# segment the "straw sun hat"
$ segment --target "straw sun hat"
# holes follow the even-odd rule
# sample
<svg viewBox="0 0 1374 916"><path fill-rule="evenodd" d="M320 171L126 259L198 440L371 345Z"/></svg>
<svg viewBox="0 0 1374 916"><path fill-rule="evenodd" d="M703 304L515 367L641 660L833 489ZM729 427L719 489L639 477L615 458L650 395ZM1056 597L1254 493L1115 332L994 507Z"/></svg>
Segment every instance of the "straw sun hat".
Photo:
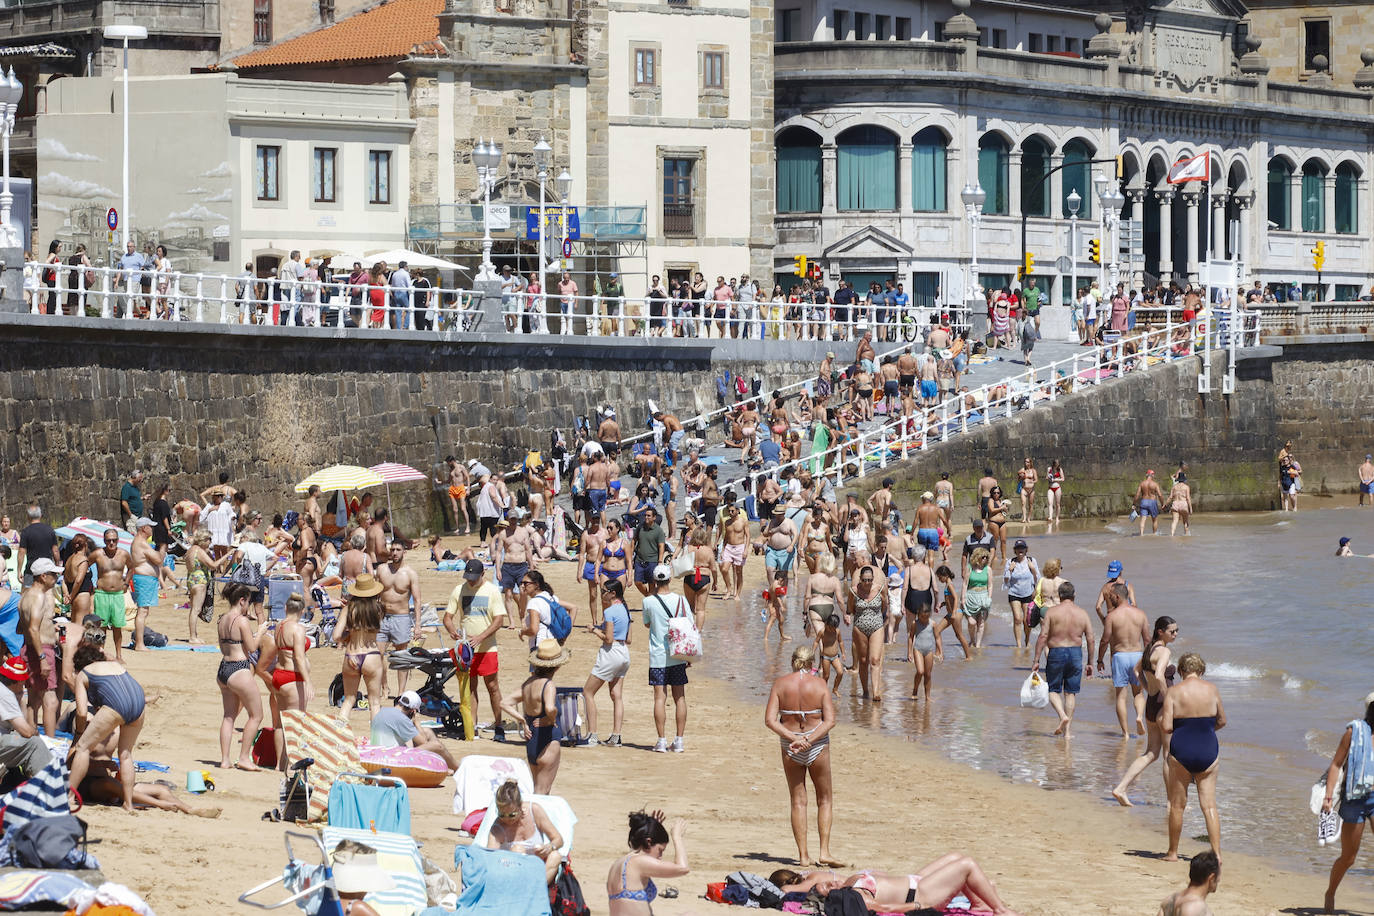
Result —
<svg viewBox="0 0 1374 916"><path fill-rule="evenodd" d="M349 595L359 597L370 597L380 594L383 589L382 584L370 573L363 573L358 575L355 581L349 588Z"/></svg>
<svg viewBox="0 0 1374 916"><path fill-rule="evenodd" d="M529 659L531 667L540 668L557 668L569 661L571 656L570 651L553 639L546 639L539 642L535 650L530 653Z"/></svg>
<svg viewBox="0 0 1374 916"><path fill-rule="evenodd" d="M335 887L339 894L363 894L375 891L390 890L396 886L388 873L379 866L376 852L369 847L359 846L354 848L341 848L335 852L333 871Z"/></svg>

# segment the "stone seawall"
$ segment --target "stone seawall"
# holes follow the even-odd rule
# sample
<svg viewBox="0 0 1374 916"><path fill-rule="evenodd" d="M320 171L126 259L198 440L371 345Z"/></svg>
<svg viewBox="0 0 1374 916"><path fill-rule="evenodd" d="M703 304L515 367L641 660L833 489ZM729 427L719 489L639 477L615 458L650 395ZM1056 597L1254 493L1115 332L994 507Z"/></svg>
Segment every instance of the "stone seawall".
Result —
<svg viewBox="0 0 1374 916"><path fill-rule="evenodd" d="M149 487L168 480L175 498L198 492L223 472L263 511L298 506L291 487L310 473L333 463L368 465L395 460L429 472L446 453L512 467L529 448L547 449L550 429L561 428L570 436L575 416L590 417L601 404L615 407L625 436L643 429L646 397L685 418L716 406L715 378L724 368L750 376L757 371L769 388L797 381L816 370L810 358L769 361L745 359L712 344L656 347L647 341L451 342L290 334L240 334L184 330L143 333L104 328L97 333L72 323L5 327L6 345L0 349L0 419L9 433L0 444L0 509L20 521L26 501L38 499L49 518L64 522L76 514L117 520L119 484L134 466L147 470ZM437 523L438 501L431 486L419 482L391 486L393 506L407 533Z"/></svg>
<svg viewBox="0 0 1374 916"><path fill-rule="evenodd" d="M1041 475L1035 512L1043 519L1046 465L1058 457L1066 473L1064 516L1101 517L1129 513L1134 492L1147 469L1154 469L1167 496L1169 476L1181 461L1187 461L1195 505L1199 511L1277 509L1277 450L1289 438L1302 467L1306 496L1355 492L1357 466L1374 444L1374 343L1262 347L1242 354L1235 394L1221 395L1222 359L1215 360L1212 394L1197 393L1198 361L1191 359L1108 382L979 429L869 475L853 491L870 493L884 476L896 478L904 513L947 471L956 488L955 520L966 524L976 510L976 487L984 466L992 469L1020 517L1015 475L1024 457L1030 456Z"/></svg>

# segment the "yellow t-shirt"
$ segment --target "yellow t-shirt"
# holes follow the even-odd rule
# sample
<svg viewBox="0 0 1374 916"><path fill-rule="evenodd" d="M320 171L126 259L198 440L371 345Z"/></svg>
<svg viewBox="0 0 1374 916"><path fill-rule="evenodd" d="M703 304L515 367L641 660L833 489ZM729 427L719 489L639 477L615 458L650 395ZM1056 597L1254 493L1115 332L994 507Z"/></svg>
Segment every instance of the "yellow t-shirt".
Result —
<svg viewBox="0 0 1374 916"><path fill-rule="evenodd" d="M496 585L490 582L483 582L478 588L473 588L464 581L450 595L445 613L445 621L462 610L460 628L465 637L475 638L492 625L496 617L505 617L505 612L502 595ZM496 639L494 633L475 648L478 653L496 650Z"/></svg>

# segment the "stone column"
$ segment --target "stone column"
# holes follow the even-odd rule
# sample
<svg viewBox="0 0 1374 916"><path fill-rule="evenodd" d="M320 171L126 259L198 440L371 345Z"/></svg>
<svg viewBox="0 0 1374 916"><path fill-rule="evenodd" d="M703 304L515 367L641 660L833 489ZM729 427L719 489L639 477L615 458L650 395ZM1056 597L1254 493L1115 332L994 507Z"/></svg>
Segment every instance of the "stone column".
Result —
<svg viewBox="0 0 1374 916"><path fill-rule="evenodd" d="M1062 181L1063 173L1057 171L1052 173L1045 187L1046 201L1047 206L1046 211L1050 219L1061 219ZM1063 164L1063 156L1059 154L1051 154L1049 162L1050 169L1057 168Z"/></svg>
<svg viewBox="0 0 1374 916"><path fill-rule="evenodd" d="M1211 217L1211 230L1212 234L1209 240L1209 245L1212 255L1218 259L1225 259L1227 244L1226 208L1230 195L1225 193L1218 194L1214 193L1211 199L1212 212Z"/></svg>
<svg viewBox="0 0 1374 916"><path fill-rule="evenodd" d="M1014 149L1008 152L1008 204L1007 211L1008 215L1019 215L1021 211L1022 188L1021 175L1021 152Z"/></svg>
<svg viewBox="0 0 1374 916"><path fill-rule="evenodd" d="M1290 215L1290 222L1289 231L1301 231L1303 227L1303 212L1301 186L1301 165L1289 178L1289 191L1290 203L1289 207Z"/></svg>
<svg viewBox="0 0 1374 916"><path fill-rule="evenodd" d="M1198 218L1199 194L1198 190L1190 185L1188 190L1183 191L1183 197L1186 209L1186 254L1184 260L1186 276L1191 280L1198 276L1199 261L1198 254Z"/></svg>
<svg viewBox="0 0 1374 916"><path fill-rule="evenodd" d="M1325 233L1334 233L1336 228L1335 219L1335 186L1334 175L1328 174L1322 177L1323 210L1324 223L1320 230Z"/></svg>
<svg viewBox="0 0 1374 916"><path fill-rule="evenodd" d="M912 144L905 138L899 145L899 151L897 185L897 209L900 217L909 217L913 214L912 201Z"/></svg>
<svg viewBox="0 0 1374 916"><path fill-rule="evenodd" d="M1251 262L1248 243L1248 226L1253 198L1248 195L1237 195L1236 200L1238 209L1237 230L1234 246L1236 258L1242 262L1243 268L1248 267Z"/></svg>
<svg viewBox="0 0 1374 916"><path fill-rule="evenodd" d="M1140 221L1143 233L1144 202L1146 193L1143 188L1129 188L1124 192L1130 203L1131 218ZM1130 284L1139 289L1144 287L1143 237L1141 241L1141 259L1130 261L1131 269L1127 272Z"/></svg>
<svg viewBox="0 0 1374 916"><path fill-rule="evenodd" d="M1172 205L1176 192L1171 186L1155 192L1157 198L1160 204L1160 230L1159 234L1160 256L1160 261L1159 265L1161 282L1167 282L1173 279L1175 273L1172 249L1172 234L1173 230Z"/></svg>
<svg viewBox="0 0 1374 916"><path fill-rule="evenodd" d="M823 143L821 148L822 170L822 216L834 216L837 212L837 146L833 143Z"/></svg>

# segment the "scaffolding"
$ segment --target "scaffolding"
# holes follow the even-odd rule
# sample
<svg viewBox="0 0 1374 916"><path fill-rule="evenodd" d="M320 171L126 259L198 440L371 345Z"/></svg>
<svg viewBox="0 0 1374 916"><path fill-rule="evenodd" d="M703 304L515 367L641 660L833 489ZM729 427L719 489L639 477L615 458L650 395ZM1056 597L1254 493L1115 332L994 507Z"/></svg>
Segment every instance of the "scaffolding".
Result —
<svg viewBox="0 0 1374 916"><path fill-rule="evenodd" d="M572 273L582 294L593 293L597 279L604 285L611 272L618 272L623 286L628 290L647 290L648 272L646 206L579 207L580 239L570 241ZM482 260L483 210L481 205L443 204L435 205L414 205L410 207L406 247L463 265L475 276ZM516 274L539 273L539 241L527 232L528 214L538 212L538 205L509 205L509 228L492 228L492 260L498 268L509 263ZM545 246L545 256L556 265L560 252L561 239L549 238ZM549 202L544 209L555 213L561 205Z"/></svg>

